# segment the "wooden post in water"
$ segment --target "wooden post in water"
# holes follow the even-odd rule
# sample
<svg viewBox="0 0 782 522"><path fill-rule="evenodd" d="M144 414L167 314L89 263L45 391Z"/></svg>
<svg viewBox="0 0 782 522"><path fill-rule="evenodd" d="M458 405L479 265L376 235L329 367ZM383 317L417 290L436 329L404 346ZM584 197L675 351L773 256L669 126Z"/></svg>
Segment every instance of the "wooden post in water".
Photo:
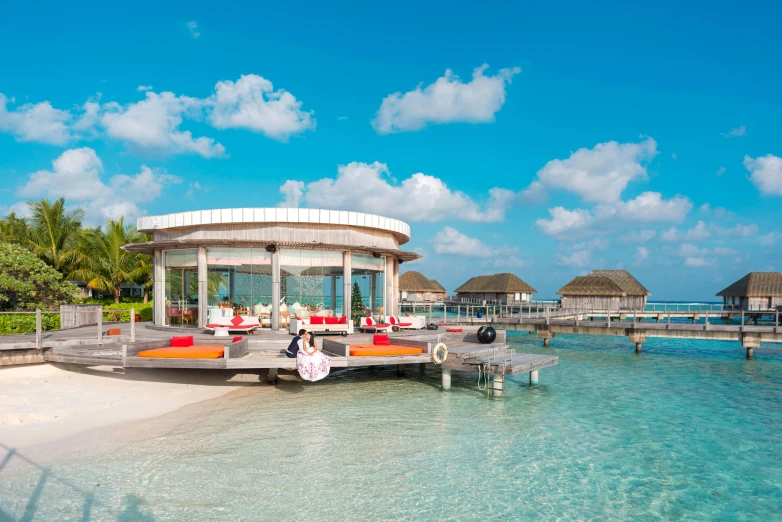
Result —
<svg viewBox="0 0 782 522"><path fill-rule="evenodd" d="M539 372L538 370L534 370L529 372L529 382L530 386L537 386L538 384L539 376Z"/></svg>
<svg viewBox="0 0 782 522"><path fill-rule="evenodd" d="M442 386L443 390L450 390L451 388L451 371L450 369L442 368L441 373L442 371Z"/></svg>

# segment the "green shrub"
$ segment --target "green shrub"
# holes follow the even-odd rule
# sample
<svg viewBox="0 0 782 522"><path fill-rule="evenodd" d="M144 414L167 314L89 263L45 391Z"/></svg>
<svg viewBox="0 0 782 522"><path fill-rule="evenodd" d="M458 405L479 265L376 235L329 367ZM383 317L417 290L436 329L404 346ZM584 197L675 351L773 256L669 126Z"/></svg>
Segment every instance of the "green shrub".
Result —
<svg viewBox="0 0 782 522"><path fill-rule="evenodd" d="M130 318L130 309L134 308L136 314L140 315L141 321L152 321L153 315L153 302L143 303L139 302L135 303L127 303L123 302L116 304L110 299L111 303L104 304L104 308L103 321L112 321L129 322Z"/></svg>
<svg viewBox="0 0 782 522"><path fill-rule="evenodd" d="M35 332L35 313L27 314L0 314L0 335L13 334L22 334ZM45 331L56 330L60 328L60 318L59 314L44 313L42 316L42 329Z"/></svg>

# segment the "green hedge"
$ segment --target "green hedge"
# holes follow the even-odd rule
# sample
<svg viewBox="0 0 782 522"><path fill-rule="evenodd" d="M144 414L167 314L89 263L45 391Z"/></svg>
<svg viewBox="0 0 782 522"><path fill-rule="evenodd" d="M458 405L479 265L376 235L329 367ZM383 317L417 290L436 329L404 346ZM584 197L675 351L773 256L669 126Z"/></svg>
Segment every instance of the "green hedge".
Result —
<svg viewBox="0 0 782 522"><path fill-rule="evenodd" d="M27 314L0 314L0 335L11 334L21 334L35 332L35 313ZM46 313L48 314L42 314L42 327L43 331L56 330L60 328L60 318L59 314Z"/></svg>
<svg viewBox="0 0 782 522"><path fill-rule="evenodd" d="M134 302L115 304L112 299L107 302L99 301L93 304L104 304L103 322L130 322L130 309L134 308L136 314L140 315L141 321L152 321L153 315L153 305L151 301L147 303ZM0 314L0 335L30 333L35 331L35 312L27 314ZM60 318L59 313L42 313L42 327L44 331L60 329Z"/></svg>

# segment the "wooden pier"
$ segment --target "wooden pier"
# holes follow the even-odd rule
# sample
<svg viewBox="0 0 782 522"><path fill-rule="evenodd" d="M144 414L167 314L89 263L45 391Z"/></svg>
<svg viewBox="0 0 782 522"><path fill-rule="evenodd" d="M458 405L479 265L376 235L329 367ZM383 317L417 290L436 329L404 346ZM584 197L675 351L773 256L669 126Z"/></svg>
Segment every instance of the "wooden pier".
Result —
<svg viewBox="0 0 782 522"><path fill-rule="evenodd" d="M498 329L537 332L545 347L558 334L607 335L627 337L631 343L635 344L636 352L640 353L647 337L735 341L745 348L747 358L752 358L755 350L764 342L782 343L782 334L779 310L759 311L704 310L692 311L652 311L562 310L547 308L543 311L513 314L499 314L482 318L468 317L450 320L448 324L455 326L481 324L489 324ZM714 324L715 319L726 322ZM729 324L738 320L740 324ZM764 322L763 318L770 319Z"/></svg>
<svg viewBox="0 0 782 522"><path fill-rule="evenodd" d="M529 373L530 385L538 385L539 370L559 364L557 356L517 353L505 343L505 331L499 330L495 343L483 344L477 342L476 327L467 327L464 333L448 333L441 330L392 333L389 338L392 344L421 348L423 353L412 355L358 357L350 355L350 345L371 343L372 336L367 334L354 334L347 337L328 336L319 338L319 344L322 350L331 357L331 368L346 368L380 366L396 366L398 376L404 375L406 366L435 365L433 352L436 345L443 343L447 346L448 356L439 366L441 370L443 389L451 389L451 371L471 372L484 376L489 395L495 398L503 397L505 376ZM297 361L282 354L290 341L290 336L276 335L259 339L246 337L241 341L224 345L224 357L217 359L138 358L139 351L163 347L167 344L165 339L114 342L101 345L56 345L44 351L42 359L48 362L89 366L114 366L129 369L170 369L215 370L265 374L269 382L276 383L279 370L295 370Z"/></svg>

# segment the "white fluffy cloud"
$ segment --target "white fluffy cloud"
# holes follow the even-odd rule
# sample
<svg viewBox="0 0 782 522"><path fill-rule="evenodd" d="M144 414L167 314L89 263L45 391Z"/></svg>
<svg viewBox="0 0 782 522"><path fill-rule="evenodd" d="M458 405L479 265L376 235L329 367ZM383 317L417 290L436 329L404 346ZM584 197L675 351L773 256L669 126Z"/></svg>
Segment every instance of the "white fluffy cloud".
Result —
<svg viewBox="0 0 782 522"><path fill-rule="evenodd" d="M47 101L36 103L27 103L17 107L13 111L8 111L8 104L15 102L0 93L0 131L8 132L16 136L19 141L30 141L58 145L62 145L68 142L70 138L70 133L68 125L72 117L70 112L56 109Z"/></svg>
<svg viewBox="0 0 782 522"><path fill-rule="evenodd" d="M555 257L555 263L559 266L583 267L589 265L591 261L591 250L575 250L565 253L558 253Z"/></svg>
<svg viewBox="0 0 782 522"><path fill-rule="evenodd" d="M691 209L692 205L688 198L679 196L669 199L663 199L660 193L652 192L644 192L632 200L598 205L593 210L579 209L568 210L563 207L549 209L550 219L536 219L536 224L543 233L554 238L566 240L587 237L598 234L620 231L631 226L635 223L669 222L681 222Z"/></svg>
<svg viewBox="0 0 782 522"><path fill-rule="evenodd" d="M85 138L93 138L102 135L123 142L132 150L153 151L174 154L194 153L208 158L225 156L225 148L213 138L205 136L194 137L191 131L181 129L184 120L201 121L205 120L217 129L233 128L250 130L284 142L291 136L316 127L311 112L302 111L300 101L283 89L274 90L271 82L258 75L243 75L235 82L222 80L216 84L214 93L206 98L195 98L168 92L154 93L151 86L140 86L135 90L144 93L144 100L123 104L113 102L101 103L99 95L83 104L80 108L69 111L56 109L48 102L23 105L9 112L8 107L9 99L0 93L0 131L14 134L18 140L63 145Z"/></svg>
<svg viewBox="0 0 782 522"><path fill-rule="evenodd" d="M27 182L18 191L19 196L27 198L47 197L52 199L63 197L70 203L84 208L89 223L100 224L106 219L116 219L123 216L129 220L144 213L138 205L158 198L166 185L180 183L181 179L165 172L142 165L139 173L132 176L120 174L112 176L107 183L102 180L103 164L92 148L68 149L52 162L52 169L38 171L31 174Z"/></svg>
<svg viewBox="0 0 782 522"><path fill-rule="evenodd" d="M704 221L699 220L695 226L681 233L676 227L673 227L661 234L660 239L663 241L700 241L709 238L711 235L709 228Z"/></svg>
<svg viewBox="0 0 782 522"><path fill-rule="evenodd" d="M744 158L744 166L750 171L750 180L758 189L763 195L771 195L782 196L782 158L770 154L761 157L753 158L747 155Z"/></svg>
<svg viewBox="0 0 782 522"><path fill-rule="evenodd" d="M178 96L170 92L156 93L148 91L144 100L123 106L115 102L108 103L103 106L100 122L108 136L123 141L128 144L143 149L156 149L173 153L196 153L206 158L224 156L225 148L212 138L204 137L193 138L191 131L183 131L179 129L185 115L195 119L199 118L202 104L200 100L184 96Z"/></svg>
<svg viewBox="0 0 782 522"><path fill-rule="evenodd" d="M540 199L548 190L563 190L577 194L586 201L592 202L613 203L619 201L624 190L631 181L646 178L647 172L645 164L657 154L657 143L651 138L647 138L639 143L618 143L614 141L598 144L593 149L582 148L572 153L567 159L561 160L557 159L549 161L544 167L537 172L536 180L521 194L524 199Z"/></svg>
<svg viewBox="0 0 782 522"><path fill-rule="evenodd" d="M194 38L198 38L201 34L199 30L197 22L195 20L191 20L186 23L186 26L189 31L193 37Z"/></svg>
<svg viewBox="0 0 782 522"><path fill-rule="evenodd" d="M389 95L384 99L372 124L379 134L420 130L430 123L440 124L457 122L478 123L494 122L496 114L504 104L506 95L506 85L511 83L513 76L521 72L519 68L502 69L494 76L483 75L489 65L485 64L474 70L472 80L465 84L451 70L446 70L445 75L425 87L419 86L414 90L404 93L399 92Z"/></svg>
<svg viewBox="0 0 782 522"><path fill-rule="evenodd" d="M669 253L677 254L684 259L683 264L689 267L705 267L716 266L718 257L737 256L739 253L735 250L727 247L705 248L700 248L693 244L689 243L683 243L674 251L669 251Z"/></svg>
<svg viewBox="0 0 782 522"><path fill-rule="evenodd" d="M488 199L483 207L463 192L452 190L439 178L421 173L415 173L398 184L388 180L389 169L385 164L377 162L371 164L354 162L347 165L339 166L336 178L326 178L306 184L295 180L288 180L279 188L285 199L279 205L293 207L302 205L314 208L344 209L379 214L411 221L433 222L448 219L458 219L475 222L500 222L514 198L513 191L497 188L490 189Z"/></svg>
<svg viewBox="0 0 782 522"><path fill-rule="evenodd" d="M243 75L236 82L228 81L217 82L215 92L207 102L211 111L209 120L213 126L219 129L232 128L240 128L258 132L275 139L284 140L293 135L316 127L311 113L301 110L302 102L298 100L290 93L282 89L274 90L273 85L269 80L257 75Z"/></svg>
<svg viewBox="0 0 782 522"><path fill-rule="evenodd" d="M490 248L477 238L473 238L466 235L451 227L446 226L429 241L433 244L435 252L439 254L450 254L471 257L490 257L495 255Z"/></svg>

